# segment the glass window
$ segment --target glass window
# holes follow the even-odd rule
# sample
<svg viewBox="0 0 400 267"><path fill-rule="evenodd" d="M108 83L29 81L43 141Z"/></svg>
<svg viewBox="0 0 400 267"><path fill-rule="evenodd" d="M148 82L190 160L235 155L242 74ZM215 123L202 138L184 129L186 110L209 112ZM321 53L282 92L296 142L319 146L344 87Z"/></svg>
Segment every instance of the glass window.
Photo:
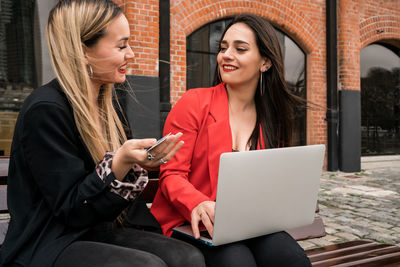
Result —
<svg viewBox="0 0 400 267"><path fill-rule="evenodd" d="M226 26L230 23L231 19L225 19L210 23L197 30L187 37L187 89L199 87L208 87L212 85L216 63L216 58L218 51L218 42ZM286 81L290 89L299 96L306 98L305 69L305 62L306 58L305 54L295 42L288 36L282 32L276 29L277 34L281 44L284 56L285 72ZM295 145L306 145L306 111L303 110L297 113L294 141L295 139Z"/></svg>
<svg viewBox="0 0 400 267"><path fill-rule="evenodd" d="M0 3L0 155L9 155L13 131L17 116L23 102L36 85L36 78L33 37L33 25L35 1L31 0L1 0Z"/></svg>
<svg viewBox="0 0 400 267"><path fill-rule="evenodd" d="M360 55L361 79L361 106L362 124L361 128L362 142L362 155L373 155L400 154L400 49L386 44L374 43L361 50Z"/></svg>

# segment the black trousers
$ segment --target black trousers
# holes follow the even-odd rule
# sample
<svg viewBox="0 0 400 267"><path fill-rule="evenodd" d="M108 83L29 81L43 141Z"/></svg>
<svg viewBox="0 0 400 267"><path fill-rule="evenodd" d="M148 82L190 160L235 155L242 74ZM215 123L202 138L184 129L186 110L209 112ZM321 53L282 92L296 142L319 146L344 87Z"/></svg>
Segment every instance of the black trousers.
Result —
<svg viewBox="0 0 400 267"><path fill-rule="evenodd" d="M282 267L310 267L311 264L305 252L291 236L285 232L279 232L271 234L233 243L212 247L203 244L197 241L176 233L173 234L173 237L189 243L195 246L201 250L205 258L206 264L209 267L229 267L240 267L244 266L249 267L255 266Z"/></svg>
<svg viewBox="0 0 400 267"><path fill-rule="evenodd" d="M73 243L66 248L58 257L53 267L114 267L139 266L150 266L154 267L163 266L173 266L177 267L184 266L194 266L205 267L203 254L195 247L185 242L164 236L160 234L136 229L129 227L116 227L110 226L95 229L86 235L80 240Z"/></svg>

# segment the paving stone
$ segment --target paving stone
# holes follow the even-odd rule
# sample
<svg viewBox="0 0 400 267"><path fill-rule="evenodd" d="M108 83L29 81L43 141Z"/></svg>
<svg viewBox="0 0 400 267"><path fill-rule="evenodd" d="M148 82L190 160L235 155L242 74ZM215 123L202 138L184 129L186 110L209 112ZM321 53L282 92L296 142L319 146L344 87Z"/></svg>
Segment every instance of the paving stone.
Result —
<svg viewBox="0 0 400 267"><path fill-rule="evenodd" d="M338 236L348 241L359 239L359 237L357 237L357 236L350 233L344 232L340 232L335 235Z"/></svg>
<svg viewBox="0 0 400 267"><path fill-rule="evenodd" d="M388 163L388 160L381 160L387 157L372 157L362 158L362 171L357 173L327 172L323 172L321 179L320 193L318 198L320 211L319 214L323 221L325 226L326 236L321 238L306 240L305 246L309 248L313 245L317 247L327 245L331 243L340 243L348 240L369 239L379 242L395 244L400 244L400 156L391 156L394 160Z"/></svg>
<svg viewBox="0 0 400 267"><path fill-rule="evenodd" d="M309 249L315 248L316 246L315 244L308 241L300 241L298 242L299 244L304 250Z"/></svg>
<svg viewBox="0 0 400 267"><path fill-rule="evenodd" d="M324 238L324 240L326 240L330 242L340 241L343 239L337 236L331 235L326 235Z"/></svg>
<svg viewBox="0 0 400 267"><path fill-rule="evenodd" d="M328 234L334 234L338 232L338 230L336 229L325 226L325 232Z"/></svg>
<svg viewBox="0 0 400 267"><path fill-rule="evenodd" d="M390 243L391 244L396 243L395 240L398 241L394 236L387 234L376 232L369 234L367 238L373 239L374 240L378 242L386 243Z"/></svg>
<svg viewBox="0 0 400 267"><path fill-rule="evenodd" d="M389 229L393 228L393 225L389 224L388 223L379 221L380 222L373 222L372 224L377 226L381 228Z"/></svg>
<svg viewBox="0 0 400 267"><path fill-rule="evenodd" d="M322 237L323 238L313 239L309 240L309 242L313 244L317 247L320 247L330 245L335 243L327 240L326 240Z"/></svg>

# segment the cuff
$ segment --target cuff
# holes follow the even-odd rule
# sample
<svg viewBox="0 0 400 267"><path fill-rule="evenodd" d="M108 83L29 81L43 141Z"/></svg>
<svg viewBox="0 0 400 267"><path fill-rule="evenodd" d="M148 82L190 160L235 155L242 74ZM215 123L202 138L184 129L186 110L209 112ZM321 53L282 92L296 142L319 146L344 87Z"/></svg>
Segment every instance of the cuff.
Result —
<svg viewBox="0 0 400 267"><path fill-rule="evenodd" d="M114 193L119 195L125 199L131 201L137 198L146 186L148 182L148 175L147 171L142 168L137 164L134 164L128 173L124 178L123 181L113 180L110 185L110 191ZM115 155L115 152L107 152L102 160L96 167L96 172L101 180L104 182L106 177L112 172L111 169L113 156Z"/></svg>

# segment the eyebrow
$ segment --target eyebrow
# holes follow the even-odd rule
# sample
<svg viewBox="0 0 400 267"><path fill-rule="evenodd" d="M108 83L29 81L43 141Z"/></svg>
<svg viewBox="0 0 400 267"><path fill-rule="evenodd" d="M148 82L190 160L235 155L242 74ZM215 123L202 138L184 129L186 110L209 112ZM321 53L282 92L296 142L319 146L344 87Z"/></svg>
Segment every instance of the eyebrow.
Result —
<svg viewBox="0 0 400 267"><path fill-rule="evenodd" d="M236 40L232 43L237 44L245 44L250 45L250 44L242 40ZM222 40L221 43L222 44L226 44L229 43L225 40Z"/></svg>
<svg viewBox="0 0 400 267"><path fill-rule="evenodd" d="M128 37L124 37L119 40L120 41L128 41L130 39Z"/></svg>

